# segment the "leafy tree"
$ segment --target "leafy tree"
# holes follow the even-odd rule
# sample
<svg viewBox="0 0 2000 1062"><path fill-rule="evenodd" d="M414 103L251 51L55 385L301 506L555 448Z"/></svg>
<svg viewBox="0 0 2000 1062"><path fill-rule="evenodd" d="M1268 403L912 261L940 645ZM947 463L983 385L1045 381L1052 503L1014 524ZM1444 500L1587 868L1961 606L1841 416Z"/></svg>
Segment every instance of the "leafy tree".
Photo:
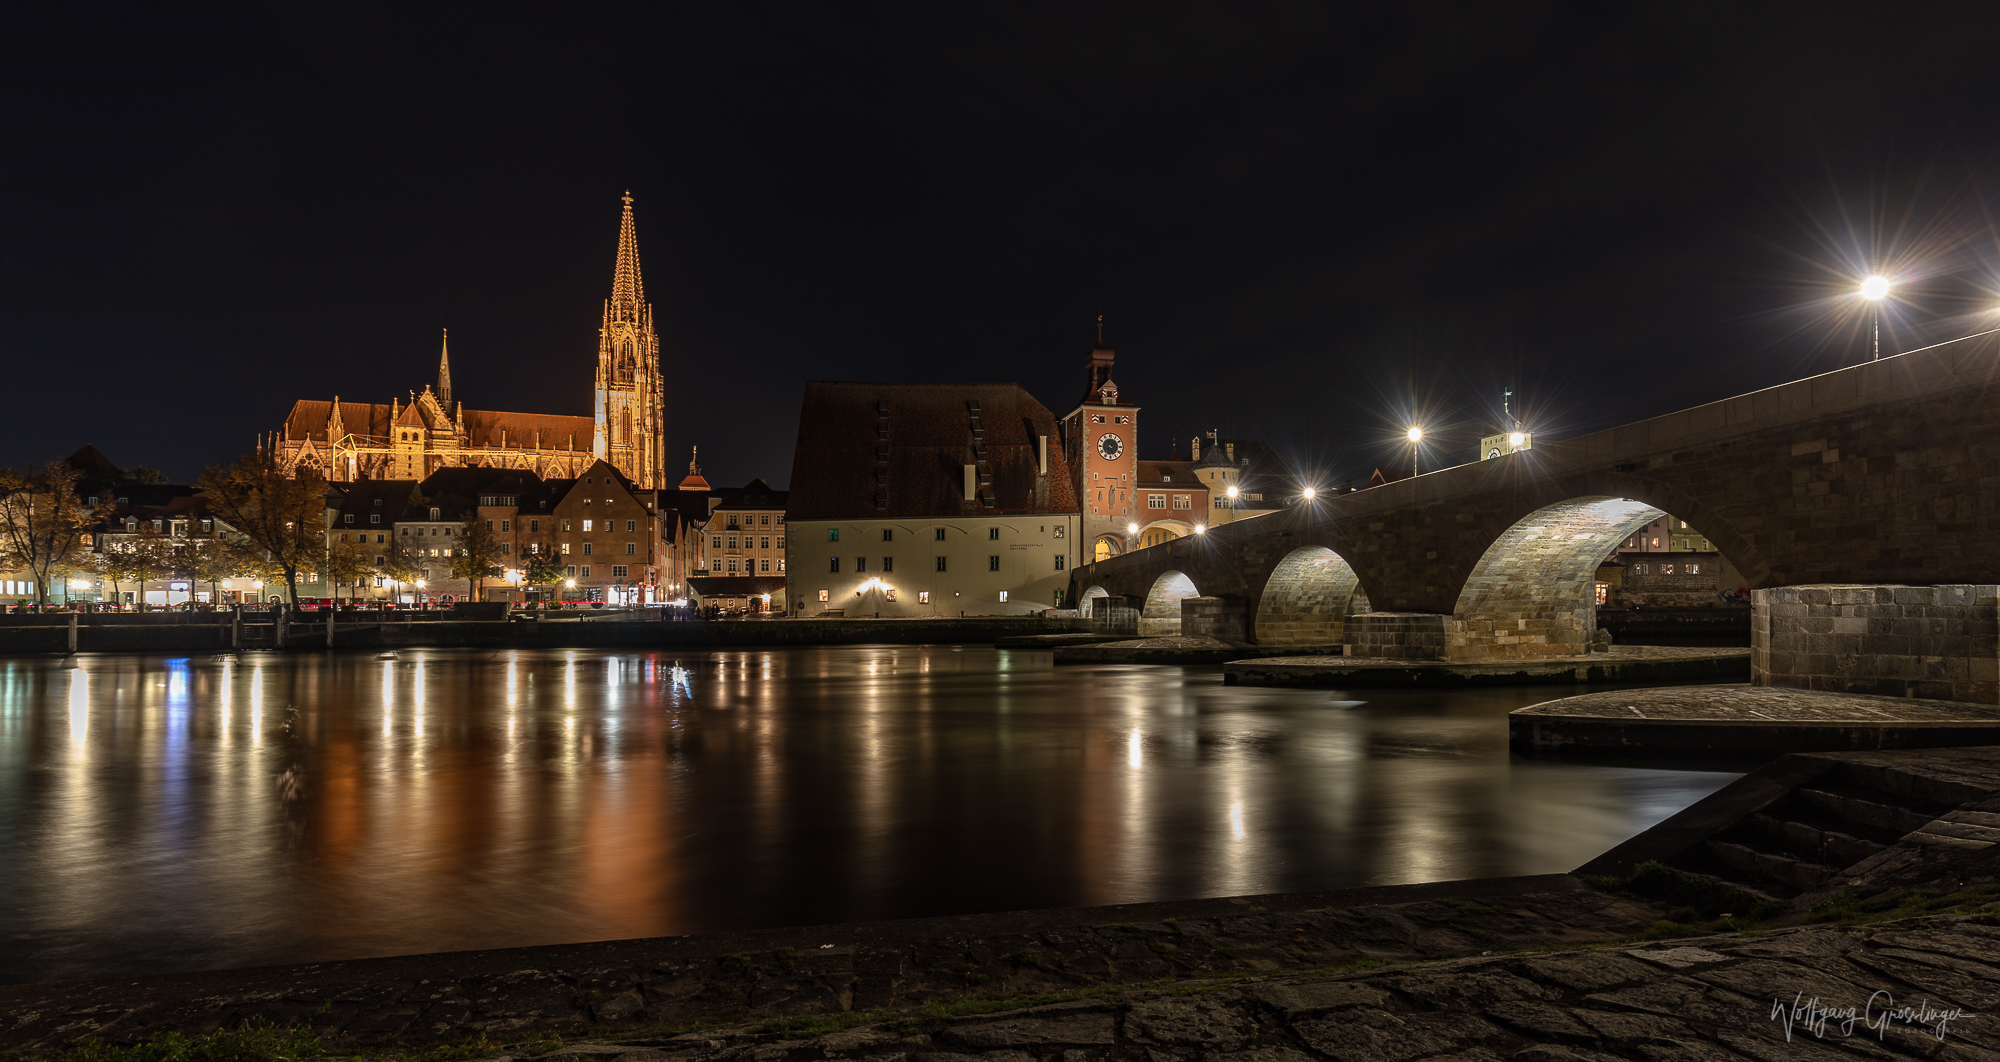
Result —
<svg viewBox="0 0 2000 1062"><path fill-rule="evenodd" d="M384 577L400 583L412 583L420 579L426 560L422 551L410 545L408 539L396 538L386 547L385 553L377 554L384 557L384 562L377 569ZM385 549L379 546L375 549Z"/></svg>
<svg viewBox="0 0 2000 1062"><path fill-rule="evenodd" d="M112 582L114 593L122 598L122 583L137 583L138 610L145 611L145 583L158 581L167 571L170 542L167 537L152 529L150 522L141 521L138 532L112 537L103 550L101 566L104 578Z"/></svg>
<svg viewBox="0 0 2000 1062"><path fill-rule="evenodd" d="M230 466L209 466L200 481L210 513L230 526L282 573L290 601L297 603L300 569L317 563L324 556L328 484L317 469L301 465L295 476L287 473L270 452L247 455Z"/></svg>
<svg viewBox="0 0 2000 1062"><path fill-rule="evenodd" d="M565 578L562 557L550 550L545 545L541 548L527 554L524 559L525 580L528 585L549 585L558 583Z"/></svg>
<svg viewBox="0 0 2000 1062"><path fill-rule="evenodd" d="M26 570L34 576L37 603L46 604L51 583L81 566L88 559L82 543L89 518L75 488L78 472L64 461L49 461L40 472L0 471L0 549L9 567Z"/></svg>
<svg viewBox="0 0 2000 1062"><path fill-rule="evenodd" d="M473 600L483 600L483 585L485 580L503 575L501 541L484 520L479 517L475 515L465 520L456 539L457 548L451 562L450 572L453 578L465 579L473 583Z"/></svg>
<svg viewBox="0 0 2000 1062"><path fill-rule="evenodd" d="M343 583L350 585L350 603L359 595L354 585L375 572L373 549L365 544L343 540L337 535L329 535L329 543L322 570L334 587L336 603L338 586Z"/></svg>

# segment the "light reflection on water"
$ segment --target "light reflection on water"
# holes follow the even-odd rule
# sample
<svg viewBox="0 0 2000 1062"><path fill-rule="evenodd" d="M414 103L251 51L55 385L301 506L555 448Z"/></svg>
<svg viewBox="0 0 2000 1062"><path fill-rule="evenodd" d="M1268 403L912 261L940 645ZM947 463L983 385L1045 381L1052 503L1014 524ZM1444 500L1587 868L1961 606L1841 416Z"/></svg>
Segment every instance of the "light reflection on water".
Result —
<svg viewBox="0 0 2000 1062"><path fill-rule="evenodd" d="M965 912L1142 901L1567 870L1728 781L1732 775L1511 760L1505 748L1505 712L1575 688L1437 693L1264 690L1221 685L1218 669L1051 665L1047 654L939 646L660 653L413 651L396 656L247 654L233 658L84 655L72 670L51 659L0 661L0 854L12 886L0 914L0 980L43 980Z"/></svg>

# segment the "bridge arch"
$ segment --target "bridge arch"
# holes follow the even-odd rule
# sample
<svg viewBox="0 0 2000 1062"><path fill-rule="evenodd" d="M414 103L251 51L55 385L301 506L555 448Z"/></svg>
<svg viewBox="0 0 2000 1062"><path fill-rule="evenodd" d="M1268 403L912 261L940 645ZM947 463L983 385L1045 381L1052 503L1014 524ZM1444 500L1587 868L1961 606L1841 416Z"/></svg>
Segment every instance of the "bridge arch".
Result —
<svg viewBox="0 0 2000 1062"><path fill-rule="evenodd" d="M1347 616L1368 610L1366 594L1361 591L1358 573L1335 550L1315 545L1296 548L1281 558L1269 573L1257 601L1253 628L1258 645L1287 647L1327 646L1337 653L1344 640Z"/></svg>
<svg viewBox="0 0 2000 1062"><path fill-rule="evenodd" d="M1094 602L1100 601L1110 596L1105 588L1100 585L1093 585L1083 590L1078 600L1078 606L1082 616L1088 618L1093 615L1094 607Z"/></svg>
<svg viewBox="0 0 2000 1062"><path fill-rule="evenodd" d="M1647 502L1615 497L1585 497L1545 505L1517 521L1492 541L1463 582L1450 622L1448 657L1462 660L1511 659L1585 654L1595 624L1594 574L1597 568L1620 542L1664 513Z"/></svg>
<svg viewBox="0 0 2000 1062"><path fill-rule="evenodd" d="M1147 595L1139 621L1138 636L1143 637L1179 636L1182 632L1181 615L1181 601L1187 598L1198 596L1198 589L1188 576L1178 570L1168 570L1157 577Z"/></svg>

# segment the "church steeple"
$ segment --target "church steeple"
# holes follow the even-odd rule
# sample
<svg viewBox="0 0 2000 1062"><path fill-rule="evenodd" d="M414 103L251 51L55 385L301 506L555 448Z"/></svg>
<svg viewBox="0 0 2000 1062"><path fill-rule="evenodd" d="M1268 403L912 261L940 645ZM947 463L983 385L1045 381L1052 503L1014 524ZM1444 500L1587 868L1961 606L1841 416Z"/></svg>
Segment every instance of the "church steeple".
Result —
<svg viewBox="0 0 2000 1062"><path fill-rule="evenodd" d="M614 273L614 280L611 302L621 309L629 305L635 311L645 303L638 253L636 245L636 231L632 207L633 199L628 189L621 198L624 205Z"/></svg>
<svg viewBox="0 0 2000 1062"><path fill-rule="evenodd" d="M440 405L448 412L453 404L451 380L448 359L448 329L445 329L441 347L437 392Z"/></svg>
<svg viewBox="0 0 2000 1062"><path fill-rule="evenodd" d="M610 463L641 489L656 489L665 486L662 416L663 412L663 385L659 365L659 345L649 305L645 302L631 196L629 190L621 197L623 205L611 297L606 299L595 382L595 421L593 453Z"/></svg>

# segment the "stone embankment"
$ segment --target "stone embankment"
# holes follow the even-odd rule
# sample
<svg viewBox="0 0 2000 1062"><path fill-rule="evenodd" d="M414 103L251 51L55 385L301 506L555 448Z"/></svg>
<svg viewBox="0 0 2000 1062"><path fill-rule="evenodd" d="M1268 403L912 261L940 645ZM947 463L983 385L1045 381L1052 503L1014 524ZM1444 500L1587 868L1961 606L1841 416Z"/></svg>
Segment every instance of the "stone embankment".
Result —
<svg viewBox="0 0 2000 1062"><path fill-rule="evenodd" d="M1972 746L2000 743L2000 706L1910 698L1731 684L1657 688L1585 694L1520 708L1509 715L1510 743L1518 752L1605 755L1689 755L1766 759L1775 753Z"/></svg>
<svg viewBox="0 0 2000 1062"><path fill-rule="evenodd" d="M1266 657L1234 660L1225 667L1225 682L1242 685L1341 688L1400 686L1435 687L1576 682L1649 682L1723 680L1749 677L1750 649L1643 646L1612 646L1606 651L1577 656L1464 662L1325 656Z"/></svg>

